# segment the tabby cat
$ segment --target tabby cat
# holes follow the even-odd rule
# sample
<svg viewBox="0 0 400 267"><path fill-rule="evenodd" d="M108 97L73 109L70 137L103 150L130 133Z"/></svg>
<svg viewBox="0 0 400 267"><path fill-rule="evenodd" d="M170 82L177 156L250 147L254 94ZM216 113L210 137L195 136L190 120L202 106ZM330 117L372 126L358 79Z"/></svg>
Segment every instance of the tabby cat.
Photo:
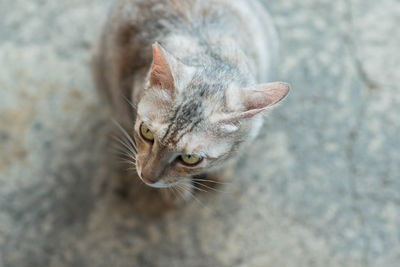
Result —
<svg viewBox="0 0 400 267"><path fill-rule="evenodd" d="M109 103L128 141L122 143L141 180L151 187L161 188L196 182L221 179L235 162L239 154L256 136L262 124L262 113L270 109L286 97L290 89L288 83L270 81L276 62L278 43L276 32L263 5L255 0L118 0L113 5L101 36L94 49L93 68L97 86L104 97Z"/></svg>

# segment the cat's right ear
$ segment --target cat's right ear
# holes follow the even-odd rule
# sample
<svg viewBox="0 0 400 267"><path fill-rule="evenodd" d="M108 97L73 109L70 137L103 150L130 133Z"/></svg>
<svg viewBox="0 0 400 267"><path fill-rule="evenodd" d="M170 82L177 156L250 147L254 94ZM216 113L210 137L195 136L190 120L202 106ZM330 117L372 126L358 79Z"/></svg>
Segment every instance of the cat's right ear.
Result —
<svg viewBox="0 0 400 267"><path fill-rule="evenodd" d="M227 104L230 109L236 111L232 115L228 115L228 121L240 119L245 118L250 118L262 112L270 109L275 106L285 98L288 94L290 90L290 86L288 83L280 82L274 82L268 83L255 85L250 87L242 88L237 90L233 88L233 89L227 91Z"/></svg>
<svg viewBox="0 0 400 267"><path fill-rule="evenodd" d="M261 84L248 88L242 89L244 99L243 103L245 108L245 112L241 115L244 117L251 117L257 114L273 107L282 101L288 95L290 90L290 86L288 83L280 82L273 82L269 83Z"/></svg>
<svg viewBox="0 0 400 267"><path fill-rule="evenodd" d="M184 82L186 78L193 74L193 68L185 65L168 52L157 42L152 45L153 51L153 61L151 69L150 78L150 87L156 87L163 90L167 90L174 95L180 83Z"/></svg>

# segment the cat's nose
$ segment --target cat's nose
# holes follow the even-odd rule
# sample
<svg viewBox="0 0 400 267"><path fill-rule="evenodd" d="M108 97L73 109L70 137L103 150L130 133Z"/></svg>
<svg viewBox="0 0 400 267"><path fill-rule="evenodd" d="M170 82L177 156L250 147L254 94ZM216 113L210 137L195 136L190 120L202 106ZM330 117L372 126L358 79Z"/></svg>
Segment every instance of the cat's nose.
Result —
<svg viewBox="0 0 400 267"><path fill-rule="evenodd" d="M149 184L153 184L156 183L155 179L152 178L152 174L151 172L149 173L145 171L143 173L143 170L139 172L139 176L142 180L145 183L151 185Z"/></svg>
<svg viewBox="0 0 400 267"><path fill-rule="evenodd" d="M143 177L141 177L144 183L149 184L153 184L156 182L151 180L151 179L146 178L142 176Z"/></svg>
<svg viewBox="0 0 400 267"><path fill-rule="evenodd" d="M161 177L161 170L160 172L161 167L156 164L152 164L152 163L151 161L146 163L141 170L141 177L144 183L145 182L147 184L152 185L159 181Z"/></svg>

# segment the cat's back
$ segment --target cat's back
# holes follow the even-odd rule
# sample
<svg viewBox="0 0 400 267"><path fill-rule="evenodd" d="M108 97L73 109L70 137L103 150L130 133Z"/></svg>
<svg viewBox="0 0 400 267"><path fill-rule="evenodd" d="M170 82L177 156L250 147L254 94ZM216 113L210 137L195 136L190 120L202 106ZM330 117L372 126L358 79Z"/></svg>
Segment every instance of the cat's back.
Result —
<svg viewBox="0 0 400 267"><path fill-rule="evenodd" d="M277 49L277 37L272 23L263 5L257 0L146 0L117 0L112 9L109 22L109 34L116 42L127 41L133 50L143 50L139 57L138 62L151 62L151 44L156 41L170 43L169 48L177 57L182 58L187 51L197 53L202 51L195 51L196 47L193 42L183 40L180 36L206 36L201 42L209 42L226 37L235 40L245 53L255 61L255 69L260 73L269 74L271 65ZM260 80L268 79L267 75L258 75Z"/></svg>
<svg viewBox="0 0 400 267"><path fill-rule="evenodd" d="M257 83L270 80L271 70L274 65L274 57L277 53L277 39L275 31L268 14L261 3L257 0L115 0L110 11L108 18L98 41L94 46L92 64L96 86L105 100L111 104L113 111L119 119L130 112L130 107L122 99L130 99L134 102L139 99L144 87L143 83L152 61L152 44L157 41L161 43L171 54L187 63L198 63L205 66L214 55L226 61L235 60L229 49L231 40L245 56L243 60L236 60L236 62L246 62Z"/></svg>

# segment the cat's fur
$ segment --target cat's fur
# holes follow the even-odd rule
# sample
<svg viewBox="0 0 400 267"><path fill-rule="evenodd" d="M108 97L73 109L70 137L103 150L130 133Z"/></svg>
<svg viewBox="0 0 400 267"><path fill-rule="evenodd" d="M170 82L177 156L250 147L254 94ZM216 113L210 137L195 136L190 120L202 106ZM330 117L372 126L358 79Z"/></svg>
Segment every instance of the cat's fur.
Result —
<svg viewBox="0 0 400 267"><path fill-rule="evenodd" d="M219 173L234 162L238 154L257 134L262 122L261 113L283 99L289 91L289 86L284 83L256 84L270 81L272 70L276 68L277 36L268 15L258 0L118 0L114 4L100 39L95 48L93 64L97 86L111 105L114 115L123 125L134 139L137 147L137 169L140 177L147 181L152 181L150 185L156 187L163 187L183 182L190 183L189 177L202 174L209 174L208 179L216 179ZM185 166L175 159L182 153L195 153L204 157L201 163L193 167ZM155 137L154 143L147 142L140 136L139 128L143 121L149 126ZM128 102L137 106L137 111Z"/></svg>

